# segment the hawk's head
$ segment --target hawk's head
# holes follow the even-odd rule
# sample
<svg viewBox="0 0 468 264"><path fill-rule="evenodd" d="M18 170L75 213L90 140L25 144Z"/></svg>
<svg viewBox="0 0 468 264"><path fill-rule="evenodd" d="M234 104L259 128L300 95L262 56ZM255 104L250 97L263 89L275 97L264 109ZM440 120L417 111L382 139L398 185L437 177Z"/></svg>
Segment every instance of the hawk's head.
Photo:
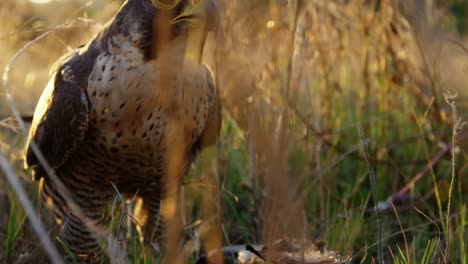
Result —
<svg viewBox="0 0 468 264"><path fill-rule="evenodd" d="M145 58L149 59L156 56L154 45L165 38L170 42L178 41L195 42L202 45L208 32L216 29L219 19L219 15L216 0L127 0L117 14L103 37L108 39L116 35L122 34L126 36L134 42L141 48ZM189 37L195 32L198 34L198 38ZM189 45L196 43L187 43Z"/></svg>
<svg viewBox="0 0 468 264"><path fill-rule="evenodd" d="M163 9L169 11L172 15L170 22L174 27L174 35L186 33L191 30L200 30L207 31L214 30L217 26L219 16L217 6L215 0L170 0L165 2L172 2L169 4L164 4L164 0L151 0L154 6L159 10Z"/></svg>
<svg viewBox="0 0 468 264"><path fill-rule="evenodd" d="M153 38L153 52L154 50L155 40L164 45L164 41L169 42L171 47L179 47L184 51L186 59L191 58L199 62L200 60L207 32L213 30L217 27L218 19L218 12L215 0L166 0L170 4L164 4L162 0L150 0L159 12L153 24L153 31L157 34L164 30L169 22L170 33L165 37L160 35L157 39ZM182 53L176 50L175 53Z"/></svg>

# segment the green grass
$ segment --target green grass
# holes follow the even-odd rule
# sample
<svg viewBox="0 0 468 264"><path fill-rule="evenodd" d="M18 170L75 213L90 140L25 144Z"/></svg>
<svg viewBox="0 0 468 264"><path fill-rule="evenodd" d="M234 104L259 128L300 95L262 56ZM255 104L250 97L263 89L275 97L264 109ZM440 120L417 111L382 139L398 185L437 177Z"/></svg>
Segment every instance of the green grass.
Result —
<svg viewBox="0 0 468 264"><path fill-rule="evenodd" d="M68 247L58 236L57 239L56 237L59 246L62 247L62 248L66 254L68 254L71 258L71 260L73 264L78 264L77 257Z"/></svg>
<svg viewBox="0 0 468 264"><path fill-rule="evenodd" d="M16 243L24 224L26 217L22 211L18 206L16 199L13 199L11 205L8 224L6 232L6 237L3 242L4 244L4 260L9 259L14 251L15 243Z"/></svg>

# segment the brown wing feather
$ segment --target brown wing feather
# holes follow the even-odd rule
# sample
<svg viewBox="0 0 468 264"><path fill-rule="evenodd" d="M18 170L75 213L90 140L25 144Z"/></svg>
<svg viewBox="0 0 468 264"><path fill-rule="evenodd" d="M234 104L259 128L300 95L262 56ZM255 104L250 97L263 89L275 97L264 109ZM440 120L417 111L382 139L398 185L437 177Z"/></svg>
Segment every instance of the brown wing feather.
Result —
<svg viewBox="0 0 468 264"><path fill-rule="evenodd" d="M222 118L221 115L221 102L219 97L218 92L215 86L213 78L213 74L210 69L206 65L209 90L209 94L210 110L208 114L204 129L201 136L202 146L206 146L211 145L216 143L220 132Z"/></svg>
<svg viewBox="0 0 468 264"><path fill-rule="evenodd" d="M84 138L88 129L89 114L88 101L85 92L78 83L74 81L75 77L71 68L61 67L56 73L52 75L49 83L43 93L36 107L33 120L28 139L26 153L26 166L33 167L35 180L45 175L45 172L31 146L31 140L34 140L51 167L55 169L61 166L82 141Z"/></svg>

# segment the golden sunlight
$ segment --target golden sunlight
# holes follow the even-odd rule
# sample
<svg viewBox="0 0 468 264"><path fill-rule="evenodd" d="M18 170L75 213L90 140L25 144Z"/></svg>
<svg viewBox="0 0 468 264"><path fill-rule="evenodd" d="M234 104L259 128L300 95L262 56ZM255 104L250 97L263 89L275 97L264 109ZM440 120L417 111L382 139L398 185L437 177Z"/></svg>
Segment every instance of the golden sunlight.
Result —
<svg viewBox="0 0 468 264"><path fill-rule="evenodd" d="M46 4L51 2L54 0L29 0L31 3L36 4Z"/></svg>

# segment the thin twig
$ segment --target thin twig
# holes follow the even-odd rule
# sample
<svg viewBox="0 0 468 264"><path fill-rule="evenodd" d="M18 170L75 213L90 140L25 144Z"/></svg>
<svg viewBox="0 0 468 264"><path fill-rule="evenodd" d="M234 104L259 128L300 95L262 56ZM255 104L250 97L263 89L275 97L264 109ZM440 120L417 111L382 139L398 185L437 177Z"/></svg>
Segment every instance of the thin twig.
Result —
<svg viewBox="0 0 468 264"><path fill-rule="evenodd" d="M433 170L435 166L437 166L440 161L450 152L451 146L447 145L443 150L439 152L439 154L430 161L421 172L417 173L410 181L395 194L391 196L389 200L395 205L399 205L403 203L409 195L410 191L414 188L415 184L431 171Z"/></svg>
<svg viewBox="0 0 468 264"><path fill-rule="evenodd" d="M447 154L451 153L451 151L455 150L453 144L448 144L425 166L423 170L419 172L406 184L397 192L389 196L386 201L379 202L377 210L381 212L389 210L392 206L392 204L397 206L403 204L406 199L410 196L410 192L415 186L417 182L418 182L438 165L443 159ZM456 143L462 141L468 137L468 132L464 132L457 137Z"/></svg>
<svg viewBox="0 0 468 264"><path fill-rule="evenodd" d="M398 212L395 206L393 205L392 207L394 212L402 234L404 242L406 254L407 256L408 261L411 257L409 247L407 239L406 234L404 231L403 226L400 219Z"/></svg>
<svg viewBox="0 0 468 264"><path fill-rule="evenodd" d="M370 179L372 196L374 201L374 207L376 211L377 224L378 230L378 260L380 264L384 264L383 258L382 235L382 230L381 217L380 213L377 209L378 202L377 195L377 190L375 170L374 165L370 162L369 157L368 143L365 138L363 133L363 129L361 125L358 125L359 133L361 138L363 149L364 156L368 165L369 179Z"/></svg>

